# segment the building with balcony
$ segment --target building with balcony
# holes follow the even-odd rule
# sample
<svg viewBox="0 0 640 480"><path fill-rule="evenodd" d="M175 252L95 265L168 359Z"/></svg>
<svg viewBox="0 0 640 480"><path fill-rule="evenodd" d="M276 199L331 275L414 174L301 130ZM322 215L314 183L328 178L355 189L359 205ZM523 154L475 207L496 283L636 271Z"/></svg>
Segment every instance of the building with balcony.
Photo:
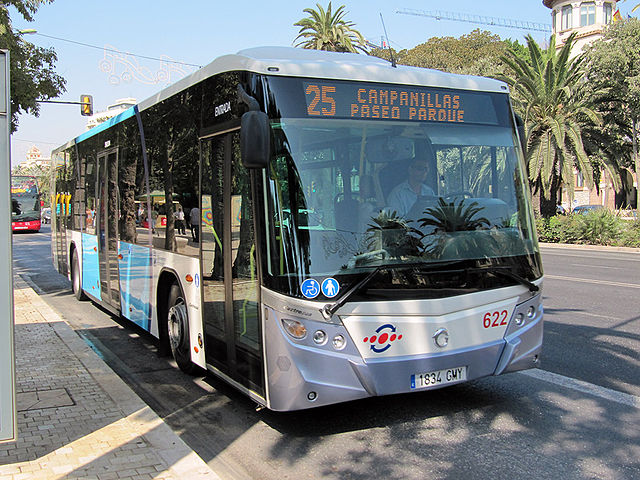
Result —
<svg viewBox="0 0 640 480"><path fill-rule="evenodd" d="M26 160L19 164L24 168L28 168L37 167L43 169L45 169L51 166L51 161L50 157L44 157L39 149L34 145L27 151Z"/></svg>
<svg viewBox="0 0 640 480"><path fill-rule="evenodd" d="M543 4L552 10L551 14L552 20L552 32L556 38L556 47L561 48L571 33L577 32L576 39L572 53L573 57L581 52L584 46L601 37L605 26L613 20L613 16L617 9L617 0L590 0L586 1L564 0L543 0Z"/></svg>
<svg viewBox="0 0 640 480"><path fill-rule="evenodd" d="M617 0L587 0L583 1L567 0L543 0L542 4L551 10L552 24L552 32L556 38L556 48L560 49L565 43L570 34L576 31L576 37L571 56L575 56L582 52L585 46L602 37L606 25L614 21L614 15L618 9ZM613 182L607 172L601 172L601 178L597 188L590 189L579 172L575 171L574 197L572 202L564 191L561 202L564 208L570 210L577 205L594 204L599 204L613 210L622 206L635 205L635 195L634 188L638 188L634 172L626 172L623 181L627 186L624 192L615 192Z"/></svg>

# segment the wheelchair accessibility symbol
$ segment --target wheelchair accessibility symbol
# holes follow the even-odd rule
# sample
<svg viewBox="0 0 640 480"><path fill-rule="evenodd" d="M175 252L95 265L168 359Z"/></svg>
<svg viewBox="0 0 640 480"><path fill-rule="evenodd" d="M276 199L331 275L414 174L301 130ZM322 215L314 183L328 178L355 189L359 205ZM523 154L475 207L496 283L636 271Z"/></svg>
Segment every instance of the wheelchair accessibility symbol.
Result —
<svg viewBox="0 0 640 480"><path fill-rule="evenodd" d="M301 292L304 297L308 299L312 299L318 296L320 292L320 284L314 279L307 279L302 283L301 288Z"/></svg>

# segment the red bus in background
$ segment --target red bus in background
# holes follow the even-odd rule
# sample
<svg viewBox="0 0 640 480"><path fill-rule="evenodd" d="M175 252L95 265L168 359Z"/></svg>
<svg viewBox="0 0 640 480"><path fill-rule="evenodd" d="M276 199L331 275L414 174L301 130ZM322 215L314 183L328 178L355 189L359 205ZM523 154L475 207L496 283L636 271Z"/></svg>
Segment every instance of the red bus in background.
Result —
<svg viewBox="0 0 640 480"><path fill-rule="evenodd" d="M41 203L36 176L11 176L12 227L12 231L33 231L38 232L41 227Z"/></svg>

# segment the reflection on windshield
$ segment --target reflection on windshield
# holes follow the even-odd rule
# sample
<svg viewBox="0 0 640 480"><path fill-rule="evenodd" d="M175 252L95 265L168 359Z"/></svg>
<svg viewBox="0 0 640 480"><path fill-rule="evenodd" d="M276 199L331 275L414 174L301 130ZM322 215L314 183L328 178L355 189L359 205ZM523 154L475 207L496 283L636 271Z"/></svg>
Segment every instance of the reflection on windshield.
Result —
<svg viewBox="0 0 640 480"><path fill-rule="evenodd" d="M273 126L276 143L275 154L268 174L269 210L267 221L267 272L273 276L298 277L347 275L386 264L426 264L451 260L480 259L501 259L534 254L537 250L526 192L525 178L514 146L515 137L508 127L323 119L285 119Z"/></svg>
<svg viewBox="0 0 640 480"><path fill-rule="evenodd" d="M28 195L12 195L12 221L26 221L40 218L40 201L38 196Z"/></svg>
<svg viewBox="0 0 640 480"><path fill-rule="evenodd" d="M12 175L11 180L12 221L27 221L40 219L40 201L37 184L35 177L27 176Z"/></svg>

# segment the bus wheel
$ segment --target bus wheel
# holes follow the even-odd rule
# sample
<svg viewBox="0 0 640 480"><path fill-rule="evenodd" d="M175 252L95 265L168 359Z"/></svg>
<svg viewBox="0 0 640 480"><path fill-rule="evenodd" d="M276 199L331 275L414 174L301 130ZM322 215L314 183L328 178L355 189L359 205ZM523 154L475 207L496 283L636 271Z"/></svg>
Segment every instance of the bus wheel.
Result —
<svg viewBox="0 0 640 480"><path fill-rule="evenodd" d="M173 283L169 292L168 302L167 325L169 342L172 354L179 368L184 372L191 375L197 373L198 369L197 365L191 362L190 355L190 345L188 315L186 305L180 288L177 283Z"/></svg>
<svg viewBox="0 0 640 480"><path fill-rule="evenodd" d="M74 249L72 253L71 270L71 280L73 293L77 300L81 301L87 299L87 298L82 289L79 264L77 253Z"/></svg>

